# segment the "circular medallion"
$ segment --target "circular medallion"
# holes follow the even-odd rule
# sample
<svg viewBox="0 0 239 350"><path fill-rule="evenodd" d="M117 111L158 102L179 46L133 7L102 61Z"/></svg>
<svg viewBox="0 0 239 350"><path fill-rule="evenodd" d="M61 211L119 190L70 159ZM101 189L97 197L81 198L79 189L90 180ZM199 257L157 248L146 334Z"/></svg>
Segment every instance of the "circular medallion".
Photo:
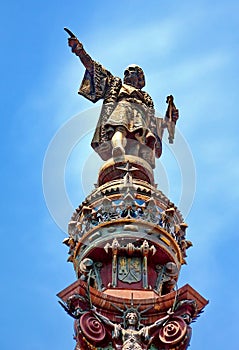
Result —
<svg viewBox="0 0 239 350"><path fill-rule="evenodd" d="M159 338L162 343L167 344L175 344L181 341L185 335L187 330L187 326L184 320L180 317L175 316L170 320L169 320L165 326L160 329L159 334Z"/></svg>
<svg viewBox="0 0 239 350"><path fill-rule="evenodd" d="M95 316L90 312L87 312L81 316L80 321L80 327L84 336L90 341L95 342L93 343L98 343L104 340L106 335L106 331L105 328Z"/></svg>

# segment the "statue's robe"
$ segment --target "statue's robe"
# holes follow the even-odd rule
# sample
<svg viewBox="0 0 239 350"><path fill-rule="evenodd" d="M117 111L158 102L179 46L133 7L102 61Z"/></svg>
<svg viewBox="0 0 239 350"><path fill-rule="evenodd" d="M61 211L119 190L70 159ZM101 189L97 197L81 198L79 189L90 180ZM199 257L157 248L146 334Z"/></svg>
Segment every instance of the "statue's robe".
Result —
<svg viewBox="0 0 239 350"><path fill-rule="evenodd" d="M122 127L126 130L126 138L135 139L144 145L149 147L155 151L155 156L160 158L161 152L161 141L157 132L155 113L152 99L147 92L141 90L127 84L123 84L121 79L114 76L99 63L94 62L94 67L92 72L86 71L78 93L95 103L100 99L104 100L101 112L93 138L91 144L94 150L100 155L103 160L107 160L112 157L112 147L110 141L116 129Z"/></svg>

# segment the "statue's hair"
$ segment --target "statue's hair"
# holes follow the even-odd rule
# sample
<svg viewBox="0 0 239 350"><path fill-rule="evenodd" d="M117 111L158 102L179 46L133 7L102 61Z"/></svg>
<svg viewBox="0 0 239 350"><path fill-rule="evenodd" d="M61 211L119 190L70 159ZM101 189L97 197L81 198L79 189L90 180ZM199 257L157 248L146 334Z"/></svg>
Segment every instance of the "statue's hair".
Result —
<svg viewBox="0 0 239 350"><path fill-rule="evenodd" d="M124 74L125 76L125 72L130 68L134 68L137 72L139 79L140 88L143 88L145 85L145 76L142 68L139 66L135 64L131 64L125 69Z"/></svg>
<svg viewBox="0 0 239 350"><path fill-rule="evenodd" d="M139 320L139 316L136 311L128 310L130 311L126 312L125 319L127 320L128 319L128 315L133 313L133 315L134 313L137 319L138 322Z"/></svg>

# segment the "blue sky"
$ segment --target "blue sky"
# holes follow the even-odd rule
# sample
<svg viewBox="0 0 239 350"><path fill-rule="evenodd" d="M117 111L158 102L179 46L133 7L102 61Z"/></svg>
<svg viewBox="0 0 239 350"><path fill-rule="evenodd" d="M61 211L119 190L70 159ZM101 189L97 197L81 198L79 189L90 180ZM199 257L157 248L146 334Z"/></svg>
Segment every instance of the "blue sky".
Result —
<svg viewBox="0 0 239 350"><path fill-rule="evenodd" d="M83 68L67 47L67 36L63 29L65 25L76 33L90 54L116 75L121 76L125 67L131 63L137 63L144 69L147 81L146 89L152 97L159 112L164 113L166 108L165 97L172 92L180 112L178 128L188 144L194 158L196 178L196 191L191 210L185 220L189 224L188 235L195 245L188 252L188 265L181 269L180 285L188 283L211 301L204 313L193 326L192 350L215 348L221 350L239 347L237 334L238 316L238 271L239 241L237 232L239 167L238 162L238 113L237 109L238 87L238 17L239 5L237 1L158 1L86 1L59 2L54 0L37 2L11 0L2 4L1 19L1 94L2 146L1 151L2 165L1 176L2 192L1 211L2 215L1 230L2 249L1 260L1 330L0 349L48 350L55 348L62 350L74 348L72 319L66 315L57 303L56 293L63 289L75 280L72 266L66 262L68 249L60 243L66 235L54 221L47 208L42 190L42 174L43 162L49 143L59 129L64 128L72 117L92 107L90 103L77 95L77 90L83 74ZM90 133L98 117L87 124L89 133L79 130L82 139L68 157L65 172L66 190L73 207L77 206L93 187L94 175L88 178L87 174L99 164L96 157L89 148ZM158 165L164 175L160 177L159 171L155 171L163 187L168 190L170 198L177 204L180 200L180 187L183 181L178 163L165 145L165 153ZM69 212L62 206L62 225L67 227L64 211ZM65 146L64 142L59 147L59 155Z"/></svg>

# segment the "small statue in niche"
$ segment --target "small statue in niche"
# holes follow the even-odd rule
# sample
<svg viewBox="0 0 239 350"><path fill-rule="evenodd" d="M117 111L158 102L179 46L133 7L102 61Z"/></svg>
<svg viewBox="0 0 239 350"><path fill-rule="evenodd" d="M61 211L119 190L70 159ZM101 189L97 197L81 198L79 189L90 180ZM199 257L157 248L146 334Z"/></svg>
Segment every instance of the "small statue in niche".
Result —
<svg viewBox="0 0 239 350"><path fill-rule="evenodd" d="M143 70L139 66L134 64L127 67L124 72L124 77L123 81L119 78L114 76L100 64L93 60L84 49L82 44L69 29L64 28L70 36L68 43L72 50L80 59L86 70L81 86L78 93L94 103L103 98L103 105L97 126L91 144L93 148L100 156L104 160L109 160L112 156L116 160L123 160L125 153L143 158L154 168L155 166L155 157L160 158L162 151L162 147L161 140L164 128L167 127L170 136L168 141L173 142L175 124L178 117L178 112L173 104L173 98L171 94L167 99L169 106L164 120L155 116L154 104L152 99L148 93L142 90L145 85L145 78ZM176 117L175 110L177 111Z"/></svg>
<svg viewBox="0 0 239 350"><path fill-rule="evenodd" d="M161 217L161 223L163 227L166 231L170 233L173 225L174 216L175 212L175 208L171 207L162 212Z"/></svg>
<svg viewBox="0 0 239 350"><path fill-rule="evenodd" d="M73 262L73 258L74 250L76 246L76 242L73 237L70 236L70 237L65 238L62 243L68 246L69 248L68 254L70 255L68 259L66 260L69 262Z"/></svg>
<svg viewBox="0 0 239 350"><path fill-rule="evenodd" d="M181 241L186 239L186 230L188 227L188 225L184 222L180 223L180 224L175 226L175 233L174 231L176 239L180 245Z"/></svg>
<svg viewBox="0 0 239 350"><path fill-rule="evenodd" d="M187 224L183 222L178 225L175 226L175 236L178 243L180 247L182 252L183 258L185 258L187 257L186 250L192 246L193 245L191 241L190 240L186 240L186 230L188 226Z"/></svg>

